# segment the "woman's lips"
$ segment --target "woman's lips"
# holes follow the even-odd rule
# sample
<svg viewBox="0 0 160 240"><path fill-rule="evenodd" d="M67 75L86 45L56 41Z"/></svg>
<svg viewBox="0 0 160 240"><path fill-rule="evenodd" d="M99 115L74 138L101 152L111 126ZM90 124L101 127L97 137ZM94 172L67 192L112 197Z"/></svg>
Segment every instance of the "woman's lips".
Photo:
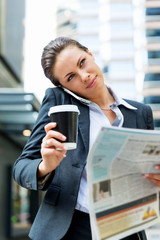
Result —
<svg viewBox="0 0 160 240"><path fill-rule="evenodd" d="M89 83L89 86L88 84L87 88L91 88L96 84L97 76Z"/></svg>

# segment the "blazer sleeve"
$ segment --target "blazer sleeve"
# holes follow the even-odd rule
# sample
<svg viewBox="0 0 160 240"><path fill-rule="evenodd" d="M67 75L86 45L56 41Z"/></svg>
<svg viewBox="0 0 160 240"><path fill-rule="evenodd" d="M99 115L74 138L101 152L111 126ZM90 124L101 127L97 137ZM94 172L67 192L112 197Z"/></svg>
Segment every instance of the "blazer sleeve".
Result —
<svg viewBox="0 0 160 240"><path fill-rule="evenodd" d="M31 134L24 148L22 153L18 159L16 161L13 167L13 176L16 182L23 187L28 189L37 190L37 170L38 166L42 160L41 154L40 152L42 140L45 135L45 133L44 126L48 123L50 122L49 115L48 117L48 112L50 107L55 105L56 103L56 98L54 92L52 88L48 88L50 89L47 89L39 112L38 117L34 126Z"/></svg>
<svg viewBox="0 0 160 240"><path fill-rule="evenodd" d="M144 105L145 107L143 109L143 114L147 129L154 129L153 115L151 107L148 105Z"/></svg>

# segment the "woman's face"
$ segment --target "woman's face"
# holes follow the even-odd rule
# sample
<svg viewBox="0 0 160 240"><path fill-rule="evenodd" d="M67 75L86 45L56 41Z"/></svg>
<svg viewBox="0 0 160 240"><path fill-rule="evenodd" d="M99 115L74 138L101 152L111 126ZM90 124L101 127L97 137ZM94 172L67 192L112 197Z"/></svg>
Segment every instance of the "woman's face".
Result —
<svg viewBox="0 0 160 240"><path fill-rule="evenodd" d="M100 91L104 85L104 81L102 72L96 63L93 56L89 51L87 52L84 51L75 46L70 46L65 49L61 51L59 55L57 57L56 62L53 69L54 75L59 81L61 85L77 94L90 100L91 100L95 97L96 93L100 93Z"/></svg>

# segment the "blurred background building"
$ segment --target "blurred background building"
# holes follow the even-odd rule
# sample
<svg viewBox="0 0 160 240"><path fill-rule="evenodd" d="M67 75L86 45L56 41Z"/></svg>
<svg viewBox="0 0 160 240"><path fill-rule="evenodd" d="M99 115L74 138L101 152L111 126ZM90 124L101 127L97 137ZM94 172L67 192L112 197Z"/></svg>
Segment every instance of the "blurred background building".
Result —
<svg viewBox="0 0 160 240"><path fill-rule="evenodd" d="M118 89L117 93L126 98L130 98L135 99L137 98L137 92L135 84L135 77L134 54L134 37L133 39L134 34L133 11L134 9L132 1L123 1L125 0L114 1L100 0L100 11L101 27L100 31L101 47L101 55L104 63L104 67L108 66L108 73L106 76L106 81L116 90Z"/></svg>
<svg viewBox="0 0 160 240"><path fill-rule="evenodd" d="M31 89L31 92L25 92L23 88L24 84L23 80L24 80L23 74L24 58L23 52L25 37L25 0L0 0L0 187L1 191L0 198L0 240L9 239L25 239L38 207L38 193L26 190L18 186L12 179L12 167L14 162L20 154L24 145L26 142L37 116L40 104Z"/></svg>
<svg viewBox="0 0 160 240"><path fill-rule="evenodd" d="M45 1L41 0L0 0L0 185L1 189L0 206L0 240L13 239L28 239L27 235L41 200L41 195L33 191L29 191L18 186L12 179L12 167L14 162L20 154L24 145L26 142L37 116L42 98L47 87L52 86L48 79L45 78L40 64L41 55L43 48L49 41L57 36L68 36L76 39L89 48L94 55L97 62L103 71L106 83L113 87L118 94L123 97L138 100L150 105L153 111L155 127L160 129L160 1L154 0L63 0L56 1L48 0ZM160 239L159 225L151 228L147 231L149 240Z"/></svg>
<svg viewBox="0 0 160 240"><path fill-rule="evenodd" d="M135 39L136 44L135 51L136 76L137 85L139 82L143 84L142 93L143 99L145 103L150 105L153 111L154 120L155 128L160 129L160 1L135 1ZM136 20L136 16L140 17Z"/></svg>

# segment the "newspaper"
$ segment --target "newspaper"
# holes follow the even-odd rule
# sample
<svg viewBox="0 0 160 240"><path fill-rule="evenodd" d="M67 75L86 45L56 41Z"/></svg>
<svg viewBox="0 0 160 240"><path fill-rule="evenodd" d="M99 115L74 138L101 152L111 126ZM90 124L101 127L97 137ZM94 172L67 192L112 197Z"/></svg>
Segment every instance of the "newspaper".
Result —
<svg viewBox="0 0 160 240"><path fill-rule="evenodd" d="M159 171L154 168L155 164L160 164L160 131L152 130L142 130L113 127L109 128L103 127L100 131L92 148L89 154L87 162L87 173L89 193L89 203L92 231L92 239L97 240L107 239L112 240L120 239L147 228L158 222L159 216L159 189L148 180L143 177L143 173L159 173Z"/></svg>

